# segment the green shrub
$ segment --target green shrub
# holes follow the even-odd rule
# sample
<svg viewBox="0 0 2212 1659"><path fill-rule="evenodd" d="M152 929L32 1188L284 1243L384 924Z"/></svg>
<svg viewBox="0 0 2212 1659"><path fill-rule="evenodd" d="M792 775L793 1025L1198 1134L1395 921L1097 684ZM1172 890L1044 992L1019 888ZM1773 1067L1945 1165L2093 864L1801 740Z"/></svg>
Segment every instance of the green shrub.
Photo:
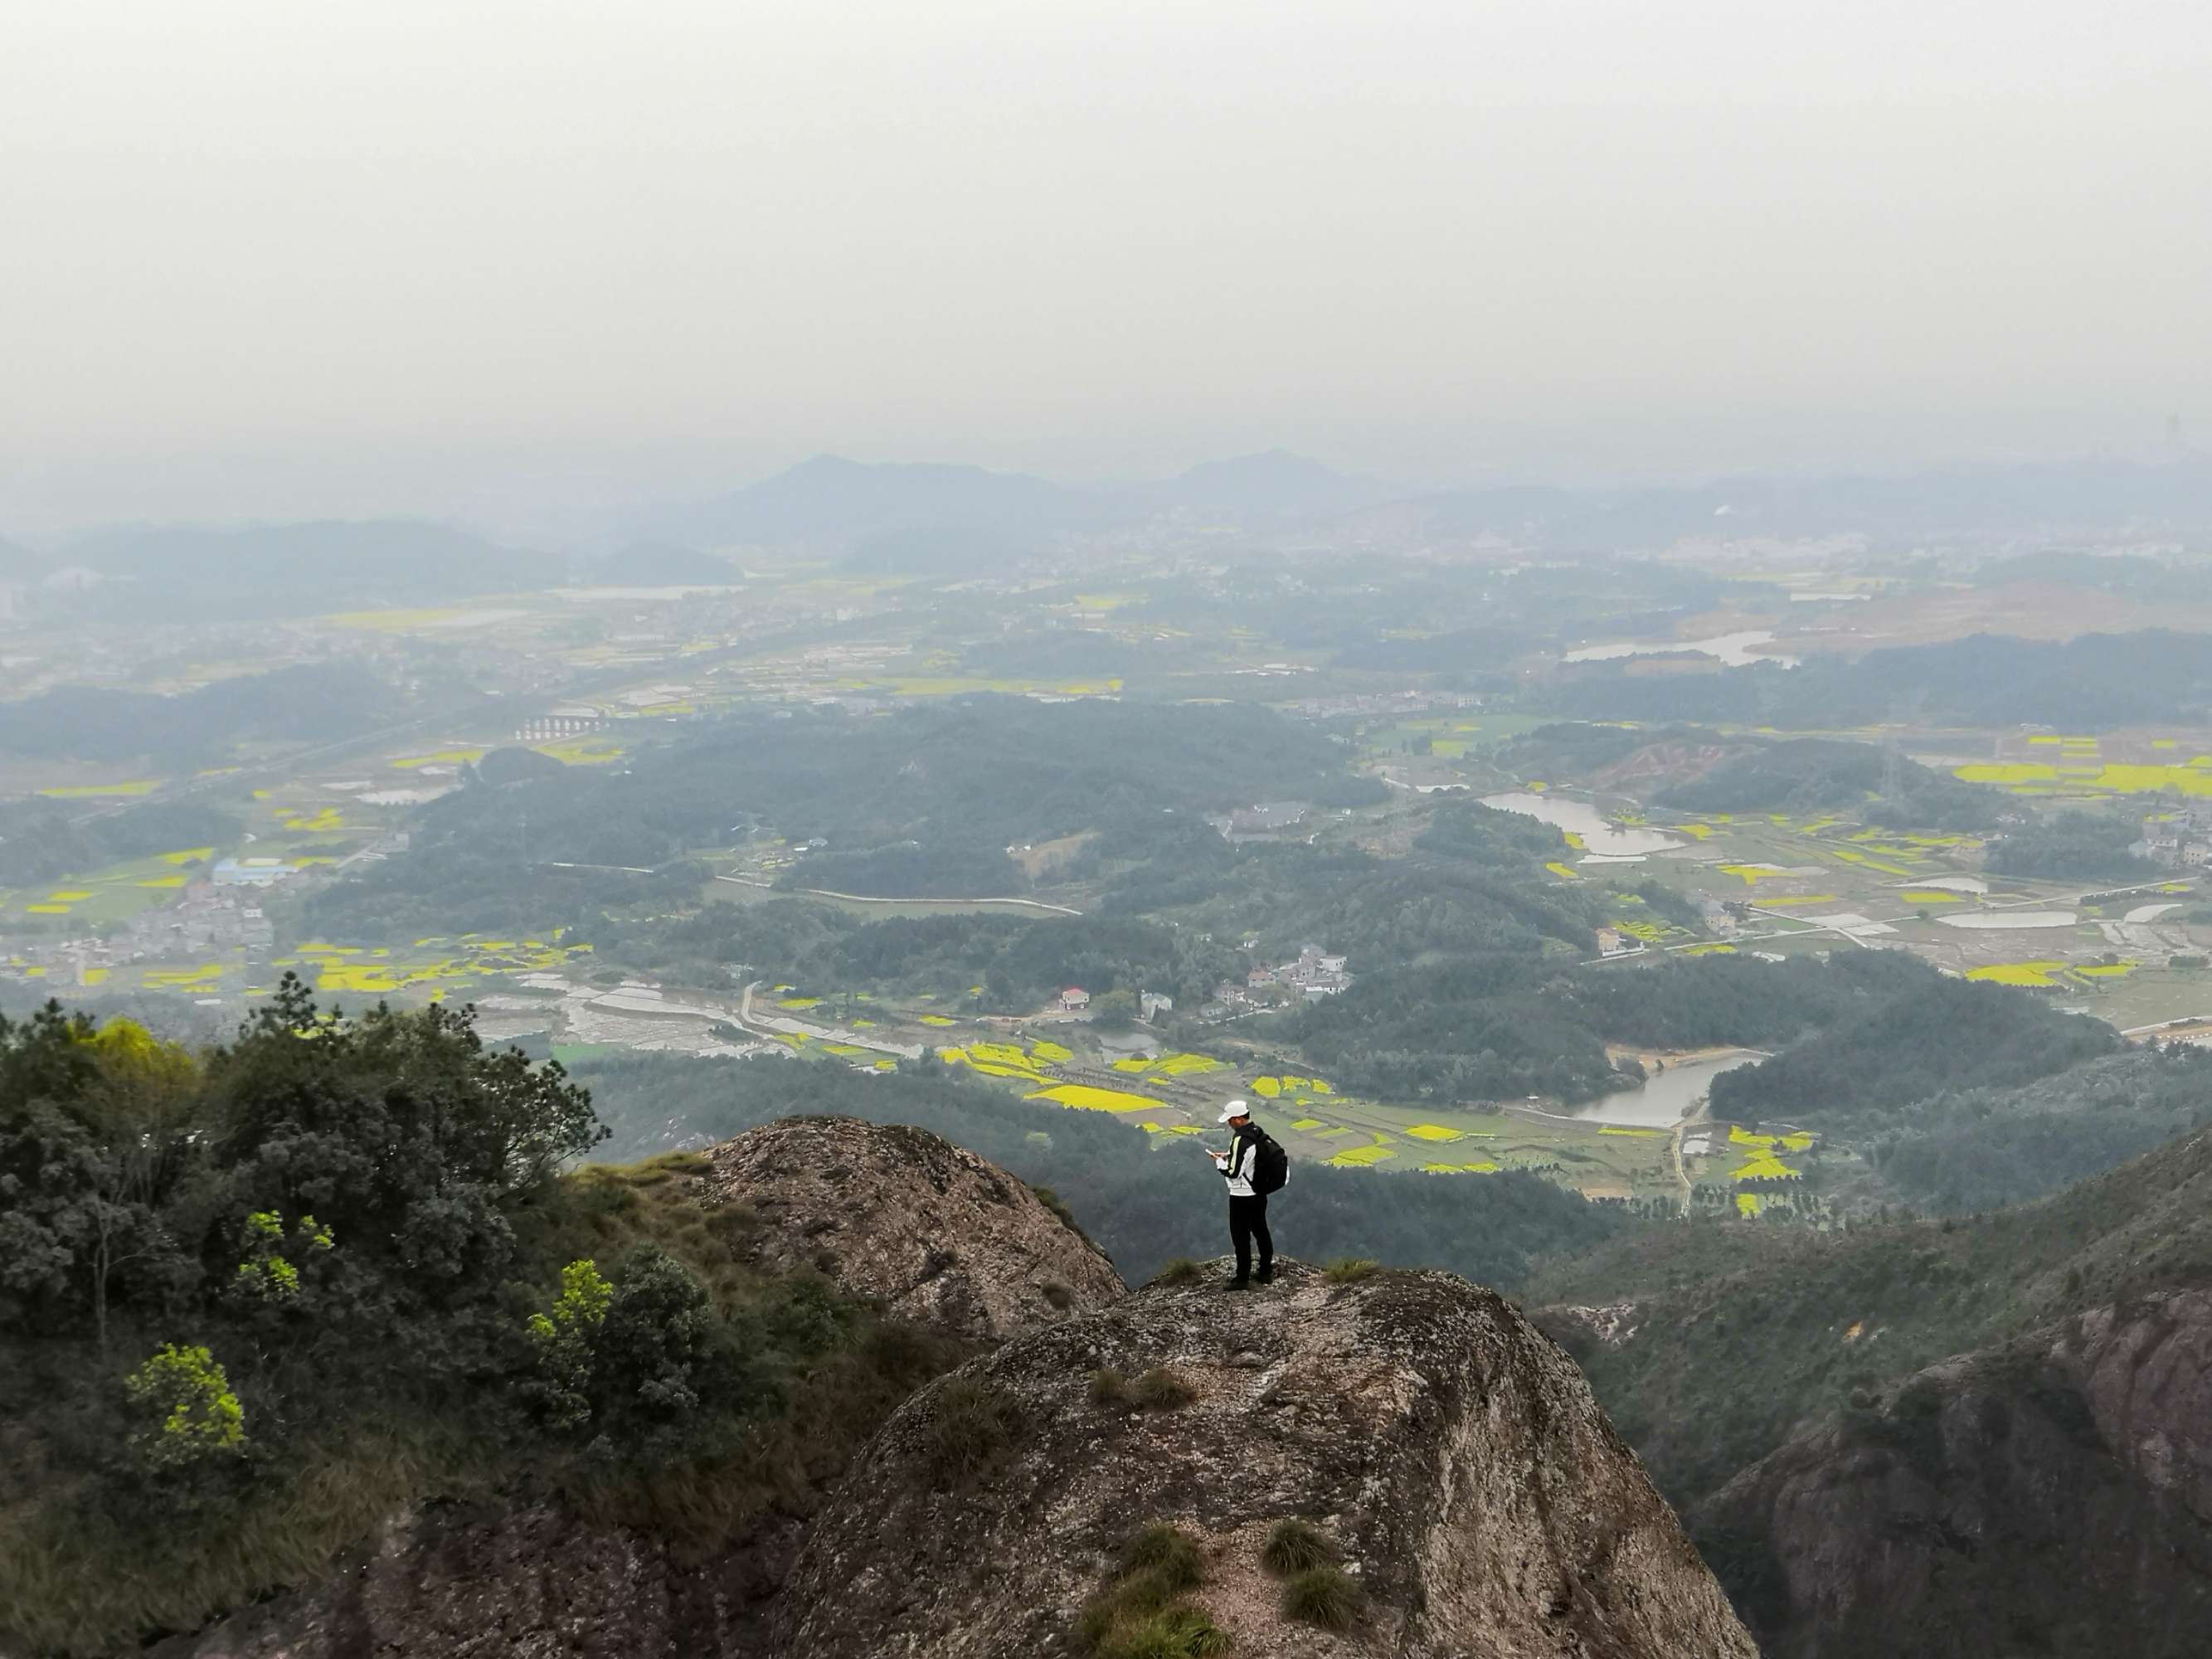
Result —
<svg viewBox="0 0 2212 1659"><path fill-rule="evenodd" d="M205 1346L182 1347L166 1343L125 1379L125 1391L142 1425L131 1436L131 1449L146 1465L157 1469L181 1469L241 1455L247 1449L243 1407L229 1384L227 1374Z"/></svg>
<svg viewBox="0 0 2212 1659"><path fill-rule="evenodd" d="M1325 1269L1324 1277L1330 1283L1341 1285L1360 1282L1372 1276L1380 1270L1380 1264L1374 1260L1363 1258L1343 1258L1333 1262Z"/></svg>
<svg viewBox="0 0 2212 1659"><path fill-rule="evenodd" d="M969 1486L987 1477L1005 1455L1013 1442L1018 1420L1013 1403L997 1391L971 1378L954 1377L937 1392L927 1431L926 1458L933 1485L941 1489Z"/></svg>
<svg viewBox="0 0 2212 1659"><path fill-rule="evenodd" d="M1135 1405L1148 1409L1164 1410L1180 1408L1195 1398L1194 1390L1176 1372L1165 1367L1153 1367L1140 1374L1131 1385L1130 1395Z"/></svg>
<svg viewBox="0 0 2212 1659"><path fill-rule="evenodd" d="M1125 1407L1132 1403L1128 1380L1117 1368L1103 1367L1092 1371L1090 1382L1090 1399L1095 1407Z"/></svg>
<svg viewBox="0 0 2212 1659"><path fill-rule="evenodd" d="M613 1296L613 1285L599 1273L594 1261L582 1259L570 1262L562 1272L562 1290L550 1312L532 1314L526 1323L538 1375L530 1391L541 1403L550 1425L562 1432L580 1428L593 1416L593 1384L599 1337Z"/></svg>
<svg viewBox="0 0 2212 1659"><path fill-rule="evenodd" d="M1196 1283L1203 1277L1204 1270L1200 1264L1192 1259L1178 1257L1171 1260L1162 1267L1151 1282L1155 1285L1176 1286Z"/></svg>
<svg viewBox="0 0 2212 1659"><path fill-rule="evenodd" d="M1271 1529L1261 1553L1262 1565L1271 1573L1280 1577L1292 1577L1334 1562L1336 1552L1323 1534L1305 1521L1293 1517L1279 1521Z"/></svg>
<svg viewBox="0 0 2212 1659"><path fill-rule="evenodd" d="M1288 1579L1283 1591L1282 1609L1286 1617L1333 1632L1346 1632L1358 1621L1364 1606L1364 1593L1358 1581L1333 1565L1308 1568Z"/></svg>
<svg viewBox="0 0 2212 1659"><path fill-rule="evenodd" d="M613 1431L667 1425L696 1411L704 1402L726 1401L736 1370L726 1329L706 1289L684 1265L657 1244L648 1243L634 1249L618 1267L596 1345L595 1385L601 1422Z"/></svg>

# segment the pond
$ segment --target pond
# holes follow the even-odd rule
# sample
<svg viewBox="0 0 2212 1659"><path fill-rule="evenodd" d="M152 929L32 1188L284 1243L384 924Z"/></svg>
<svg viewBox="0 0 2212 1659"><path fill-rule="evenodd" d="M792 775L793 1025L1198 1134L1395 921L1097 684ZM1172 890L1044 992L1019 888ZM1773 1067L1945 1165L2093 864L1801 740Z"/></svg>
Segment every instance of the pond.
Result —
<svg viewBox="0 0 2212 1659"><path fill-rule="evenodd" d="M1948 915L1936 918L1941 924L1954 927L1973 930L2010 930L2069 927L2076 924L2077 914L2071 910L2014 909L2001 911L1984 911L1961 915Z"/></svg>
<svg viewBox="0 0 2212 1659"><path fill-rule="evenodd" d="M1772 631L1744 630L1695 641L1631 641L1583 647L1565 653L1564 661L1571 663L1616 659L1640 655L1692 653L1712 656L1729 666L1743 666L1763 661L1793 667L1799 662L1796 657L1755 648L1772 642Z"/></svg>
<svg viewBox="0 0 2212 1659"><path fill-rule="evenodd" d="M1685 842L1658 831L1613 825L1589 803L1528 792L1513 792L1480 798L1482 805L1528 816L1582 836L1587 853L1609 858L1631 857L1681 848Z"/></svg>
<svg viewBox="0 0 2212 1659"><path fill-rule="evenodd" d="M1572 1115L1583 1121L1642 1127L1670 1127L1689 1112L1707 1091L1715 1076L1765 1057L1753 1051L1737 1051L1718 1055L1686 1060L1653 1072L1644 1084L1633 1090L1613 1093L1577 1109Z"/></svg>

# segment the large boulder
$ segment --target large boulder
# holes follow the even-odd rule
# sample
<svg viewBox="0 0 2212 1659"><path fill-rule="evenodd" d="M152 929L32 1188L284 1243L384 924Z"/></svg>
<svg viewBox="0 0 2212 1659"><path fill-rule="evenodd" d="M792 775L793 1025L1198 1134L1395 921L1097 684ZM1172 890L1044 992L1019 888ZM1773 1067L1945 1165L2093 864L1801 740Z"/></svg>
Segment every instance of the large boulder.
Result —
<svg viewBox="0 0 2212 1659"><path fill-rule="evenodd" d="M1273 1287L1230 1295L1211 1283L1152 1285L1105 1307L1018 1338L921 1391L893 1416L855 1463L810 1533L778 1616L790 1659L960 1659L1087 1652L1077 1629L1084 1607L1115 1578L1117 1551L1149 1522L1173 1522L1200 1545L1206 1576L1192 1597L1245 1654L1502 1659L1571 1655L1582 1659L1754 1659L1755 1650L1711 1574L1567 1358L1498 1295L1440 1272L1383 1272L1346 1284L1285 1262ZM1364 1610L1350 1630L1334 1634L1291 1618L1260 1556L1273 1524L1293 1516L1314 1524L1364 1590Z"/></svg>
<svg viewBox="0 0 2212 1659"><path fill-rule="evenodd" d="M843 1117L807 1116L785 1119L753 1129L714 1148L707 1186L711 1201L746 1206L757 1224L729 1231L740 1259L765 1272L817 1268L847 1290L878 1301L891 1316L973 1340L994 1340L1103 1305L1126 1292L1109 1258L1035 1191L974 1153L918 1128Z"/></svg>
<svg viewBox="0 0 2212 1659"><path fill-rule="evenodd" d="M1946 1361L1914 1376L1879 1402L1805 1427L1698 1508L1698 1533L1773 1659L1874 1659L1895 1655L1960 1659L2010 1653L2169 1659L2206 1653L2212 1624L2212 1291L2154 1293L2123 1307L2094 1310L2012 1344Z"/></svg>

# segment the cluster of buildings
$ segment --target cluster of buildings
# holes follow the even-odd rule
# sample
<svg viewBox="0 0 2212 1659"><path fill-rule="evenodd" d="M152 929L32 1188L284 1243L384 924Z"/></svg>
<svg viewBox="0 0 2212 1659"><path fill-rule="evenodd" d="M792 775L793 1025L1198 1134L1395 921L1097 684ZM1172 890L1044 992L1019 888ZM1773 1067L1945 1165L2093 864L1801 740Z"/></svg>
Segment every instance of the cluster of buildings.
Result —
<svg viewBox="0 0 2212 1659"><path fill-rule="evenodd" d="M15 943L13 951L23 969L41 968L46 982L53 986L99 984L106 970L131 964L198 963L225 957L264 957L275 947L275 929L252 886L226 885L203 879L187 887L174 903L142 913L106 935L57 939L31 939Z"/></svg>
<svg viewBox="0 0 2212 1659"><path fill-rule="evenodd" d="M2157 813L2143 820L2142 838L2130 848L2131 853L2166 868L2198 868L2212 863L2212 806L2190 805L2176 811Z"/></svg>
<svg viewBox="0 0 2212 1659"><path fill-rule="evenodd" d="M1201 1020L1218 1021L1297 1002L1313 1003L1347 990L1352 982L1346 955L1330 952L1324 945L1305 945L1295 960L1273 967L1255 966L1249 969L1243 983L1224 981L1213 988L1210 1000L1198 1012Z"/></svg>

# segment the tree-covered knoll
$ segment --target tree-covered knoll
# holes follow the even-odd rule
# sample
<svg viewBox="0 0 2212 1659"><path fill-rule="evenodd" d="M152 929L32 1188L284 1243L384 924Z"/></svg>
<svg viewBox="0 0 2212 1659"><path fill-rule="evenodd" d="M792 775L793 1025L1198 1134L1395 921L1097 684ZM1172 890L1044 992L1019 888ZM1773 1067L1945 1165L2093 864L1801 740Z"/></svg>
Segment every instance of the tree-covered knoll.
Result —
<svg viewBox="0 0 2212 1659"><path fill-rule="evenodd" d="M1718 743L1719 735L1685 727L1660 728L1568 720L1535 727L1513 738L1500 752L1499 763L1525 778L1583 778L1614 764L1653 743L1666 740L1690 743Z"/></svg>
<svg viewBox="0 0 2212 1659"><path fill-rule="evenodd" d="M286 894L274 901L295 937L401 943L420 938L470 933L503 938L548 938L564 929L572 938L595 944L607 931L607 919L635 914L662 917L691 908L711 874L703 865L679 860L644 875L615 867L557 867L521 859L514 844L490 845L459 839L419 845L339 881L314 888L296 900Z"/></svg>
<svg viewBox="0 0 2212 1659"><path fill-rule="evenodd" d="M1104 885L1101 907L1109 914L1171 916L1182 925L1229 936L1257 936L1263 956L1316 942L1352 957L1355 973L1372 965L1439 961L1470 951L1543 951L1547 940L1580 956L1595 951L1594 928L1603 918L1601 895L1545 882L1540 860L1561 849L1556 832L1527 820L1478 808L1446 807L1407 858L1384 858L1352 848L1292 842L1230 843L1201 824L1166 820L1129 826L1099 838L1097 853L1119 863Z"/></svg>
<svg viewBox="0 0 2212 1659"><path fill-rule="evenodd" d="M2061 1013L2026 991L1950 978L1913 961L1917 972L1904 976L1895 993L1846 1015L1818 1034L1754 1065L1737 1068L1715 1079L1710 1093L1715 1115L1753 1121L1771 1117L1825 1126L1864 1109L1907 1105L1954 1089L2017 1086L2116 1050L2121 1040L2109 1024L2086 1016Z"/></svg>
<svg viewBox="0 0 2212 1659"><path fill-rule="evenodd" d="M1294 1029L1302 1052L1338 1085L1388 1098L1483 1102L1541 1093L1571 1102L1588 1100L1638 1080L1614 1067L1605 1049L1608 1041L1665 1049L1786 1042L1825 1027L1869 1003L1893 996L1917 964L1883 952L1772 964L1723 956L1639 965L1583 966L1507 951L1469 955L1426 968L1391 967L1362 975L1347 992L1304 1010Z"/></svg>
<svg viewBox="0 0 2212 1659"><path fill-rule="evenodd" d="M539 898L534 867L546 863L657 869L700 848L726 847L761 832L827 846L800 858L785 883L875 896L1004 896L1028 885L1006 849L1107 827L1182 818L1269 799L1346 805L1379 798L1383 787L1348 772L1349 750L1314 728L1251 705L1182 705L1170 710L1097 700L1047 705L1021 697L975 696L868 717L820 709L754 711L702 724L683 742L641 752L621 769L570 768L496 784L479 780L425 806L416 819L410 851L387 862L380 890L480 910L500 894L515 893L505 925L535 931L544 924L520 913Z"/></svg>
<svg viewBox="0 0 2212 1659"><path fill-rule="evenodd" d="M2135 817L2104 812L2068 811L2027 823L1992 842L1986 854L1986 868L1996 874L2057 881L2149 881L2160 876L2160 866L2129 850L2142 834Z"/></svg>
<svg viewBox="0 0 2212 1659"><path fill-rule="evenodd" d="M1245 957L1231 945L1193 930L1113 915L1070 917L968 914L865 921L830 906L789 898L754 904L710 904L680 921L648 919L602 924L599 954L645 967L692 985L732 985L766 978L823 994L843 991L923 993L981 985L978 1007L990 1012L1027 1012L1063 987L1163 992L1194 1007L1224 978L1243 978Z"/></svg>
<svg viewBox="0 0 2212 1659"><path fill-rule="evenodd" d="M349 663L295 666L220 680L185 694L164 695L98 687L64 686L0 705L0 751L28 757L112 763L141 761L166 770L187 769L227 759L239 743L328 740L370 730L392 719L401 699L367 670Z"/></svg>
<svg viewBox="0 0 2212 1659"><path fill-rule="evenodd" d="M80 823L53 801L31 799L0 804L0 886L31 885L120 861L149 857L161 853L204 847L221 849L234 846L244 830L240 820L217 808L193 802L151 802Z"/></svg>
<svg viewBox="0 0 2212 1659"><path fill-rule="evenodd" d="M1559 857L1567 844L1559 829L1524 814L1501 811L1474 802L1455 802L1438 808L1414 843L1417 850L1490 866L1504 866L1526 871L1530 865Z"/></svg>
<svg viewBox="0 0 2212 1659"><path fill-rule="evenodd" d="M1735 751L1702 775L1669 786L1654 797L1656 804L1679 811L1698 813L1771 811L1804 814L1831 808L1851 811L1878 823L1903 827L1968 831L1989 829L2011 804L1996 789L1971 785L1867 744L1810 738L1778 740L1731 739Z"/></svg>

